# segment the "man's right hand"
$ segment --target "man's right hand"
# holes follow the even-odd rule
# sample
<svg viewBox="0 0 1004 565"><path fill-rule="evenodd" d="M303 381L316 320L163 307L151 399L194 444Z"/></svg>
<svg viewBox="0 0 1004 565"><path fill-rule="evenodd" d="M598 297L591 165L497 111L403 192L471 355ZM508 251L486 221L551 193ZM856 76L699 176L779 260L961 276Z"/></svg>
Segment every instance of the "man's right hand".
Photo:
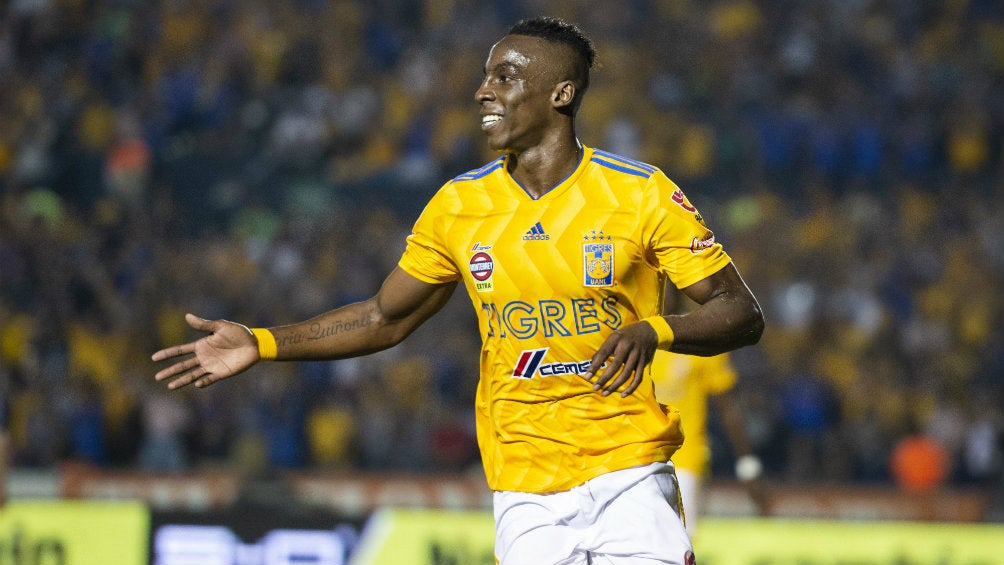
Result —
<svg viewBox="0 0 1004 565"><path fill-rule="evenodd" d="M177 346L165 348L153 354L152 359L157 362L192 354L192 356L176 361L168 367L156 373L155 377L156 381L168 381L168 389L176 389L193 383L197 387L203 387L245 371L259 361L259 352L256 338L246 326L225 320L207 320L188 313L185 317L186 321L192 328L209 334L203 338Z"/></svg>

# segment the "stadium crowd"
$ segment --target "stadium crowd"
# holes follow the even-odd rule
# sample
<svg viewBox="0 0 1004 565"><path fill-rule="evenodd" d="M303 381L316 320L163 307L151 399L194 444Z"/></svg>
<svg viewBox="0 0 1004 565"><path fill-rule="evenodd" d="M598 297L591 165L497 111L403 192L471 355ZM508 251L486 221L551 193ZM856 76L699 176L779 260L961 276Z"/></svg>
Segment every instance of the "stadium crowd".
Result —
<svg viewBox="0 0 1004 565"><path fill-rule="evenodd" d="M740 395L749 431L770 474L780 480L890 483L898 477L891 453L912 433L926 434L948 457L946 484L995 486L1004 482L1004 13L999 1L878 1L634 0L628 3L438 0L250 0L16 0L0 5L0 397L16 466L50 468L70 460L101 466L169 471L209 467L459 471L477 467L472 410L479 339L469 304L460 295L406 343L379 355L347 361L259 366L250 376L194 392L170 393L154 381L150 352L190 337L183 312L276 326L370 295L396 263L416 213L441 182L488 161L472 98L488 46L517 18L546 11L578 22L597 40L601 62L580 116L584 143L654 163L681 185L725 245L763 305L769 324L761 344L736 352ZM730 453L717 452L715 474L728 477Z"/></svg>

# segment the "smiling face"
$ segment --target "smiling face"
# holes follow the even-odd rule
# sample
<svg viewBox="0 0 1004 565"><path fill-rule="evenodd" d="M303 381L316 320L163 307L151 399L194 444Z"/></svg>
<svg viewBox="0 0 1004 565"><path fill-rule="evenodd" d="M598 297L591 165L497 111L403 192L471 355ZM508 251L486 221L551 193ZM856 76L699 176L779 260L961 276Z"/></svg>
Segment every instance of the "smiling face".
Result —
<svg viewBox="0 0 1004 565"><path fill-rule="evenodd" d="M481 128L487 135L491 149L519 153L540 144L550 129L562 120L569 119L576 88L570 78L574 54L567 46L541 38L521 35L507 35L491 49L485 65L485 78L474 96L481 106Z"/></svg>

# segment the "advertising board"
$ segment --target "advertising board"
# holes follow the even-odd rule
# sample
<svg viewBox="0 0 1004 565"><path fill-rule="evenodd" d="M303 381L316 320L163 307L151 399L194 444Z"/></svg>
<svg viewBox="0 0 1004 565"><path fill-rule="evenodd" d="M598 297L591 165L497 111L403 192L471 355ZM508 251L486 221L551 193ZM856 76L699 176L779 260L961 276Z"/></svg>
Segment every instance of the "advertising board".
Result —
<svg viewBox="0 0 1004 565"><path fill-rule="evenodd" d="M703 520L695 548L698 564L708 565L1004 565L1004 524L993 524L872 521L840 521L773 519L728 519L708 517ZM433 510L406 510L384 509L375 513L363 532L363 537L350 565L494 565L492 513Z"/></svg>
<svg viewBox="0 0 1004 565"><path fill-rule="evenodd" d="M332 512L293 506L284 507L236 507L231 510L214 512L154 511L151 518L151 536L149 561L151 565L316 565L344 565L358 538L359 522L345 520Z"/></svg>
<svg viewBox="0 0 1004 565"><path fill-rule="evenodd" d="M144 503L125 501L70 501L54 500L12 500L0 510L0 565L146 565L149 539L149 514Z"/></svg>

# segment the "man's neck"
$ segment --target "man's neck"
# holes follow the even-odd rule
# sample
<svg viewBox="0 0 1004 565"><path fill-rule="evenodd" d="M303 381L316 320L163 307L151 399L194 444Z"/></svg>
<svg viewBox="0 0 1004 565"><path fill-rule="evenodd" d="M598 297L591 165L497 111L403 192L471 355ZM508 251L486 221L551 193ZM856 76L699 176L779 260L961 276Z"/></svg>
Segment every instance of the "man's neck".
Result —
<svg viewBox="0 0 1004 565"><path fill-rule="evenodd" d="M511 152L508 164L508 171L517 182L534 198L541 197L574 172L580 161L583 149L575 136L571 135L549 143L543 143L519 153Z"/></svg>

